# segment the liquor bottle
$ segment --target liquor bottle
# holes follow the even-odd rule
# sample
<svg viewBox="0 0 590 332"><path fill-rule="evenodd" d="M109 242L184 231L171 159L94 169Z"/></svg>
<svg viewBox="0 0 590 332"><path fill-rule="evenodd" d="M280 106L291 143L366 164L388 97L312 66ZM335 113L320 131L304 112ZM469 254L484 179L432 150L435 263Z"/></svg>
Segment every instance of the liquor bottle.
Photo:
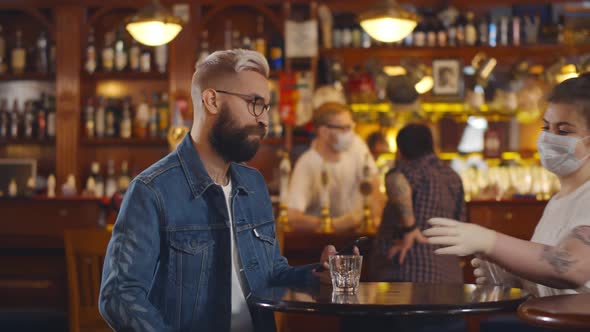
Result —
<svg viewBox="0 0 590 332"><path fill-rule="evenodd" d="M128 139L131 138L132 134L132 121L131 114L129 97L128 97L124 99L123 103L123 107L120 132L120 137L124 139Z"/></svg>
<svg viewBox="0 0 590 332"><path fill-rule="evenodd" d="M478 29L479 35L479 45L482 46L488 46L489 44L489 40L488 36L489 28L487 20L484 16L480 20Z"/></svg>
<svg viewBox="0 0 590 332"><path fill-rule="evenodd" d="M476 28L473 22L474 18L474 14L472 12L468 12L470 13L467 13L467 22L465 26L465 44L470 46L474 46L477 42L478 39L477 32Z"/></svg>
<svg viewBox="0 0 590 332"><path fill-rule="evenodd" d="M143 72L150 72L151 70L151 53L147 47L144 47L141 53L140 60L140 71Z"/></svg>
<svg viewBox="0 0 590 332"><path fill-rule="evenodd" d="M508 16L502 16L500 19L500 27L499 31L500 41L500 45L504 46L508 46L509 44L509 20Z"/></svg>
<svg viewBox="0 0 590 332"><path fill-rule="evenodd" d="M56 134L56 117L55 102L55 98L50 96L47 100L47 101L49 105L47 109L46 108L47 116L47 121L46 125L47 135L48 138L55 138Z"/></svg>
<svg viewBox="0 0 590 332"><path fill-rule="evenodd" d="M2 26L0 24L0 75L5 74L7 70L7 57L6 43L6 39L5 39Z"/></svg>
<svg viewBox="0 0 590 332"><path fill-rule="evenodd" d="M36 127L37 137L39 140L43 140L47 138L47 116L49 108L49 95L42 94L40 102L38 103Z"/></svg>
<svg viewBox="0 0 590 332"><path fill-rule="evenodd" d="M149 115L149 128L148 130L150 139L151 138L156 138L158 135L158 94L154 93L152 98L152 102L150 106Z"/></svg>
<svg viewBox="0 0 590 332"><path fill-rule="evenodd" d="M170 116L168 94L164 92L161 97L158 107L158 131L161 137L166 138L167 136L169 126Z"/></svg>
<svg viewBox="0 0 590 332"><path fill-rule="evenodd" d="M122 192L125 192L129 186L129 185L131 181L131 177L129 171L128 163L127 160L123 160L121 164L121 170L118 181L118 190Z"/></svg>
<svg viewBox="0 0 590 332"><path fill-rule="evenodd" d="M99 97L97 101L98 106L95 113L95 133L96 137L101 138L105 136L106 132L105 128L106 124L106 107L104 98L100 97Z"/></svg>
<svg viewBox="0 0 590 332"><path fill-rule="evenodd" d="M100 171L100 165L97 161L91 163L91 175L94 179L95 183L95 195L100 198L104 196L105 192L105 183Z"/></svg>
<svg viewBox="0 0 590 332"><path fill-rule="evenodd" d="M118 28L116 35L116 40L114 45L115 59L115 70L120 72L124 70L127 66L128 57L125 42L123 38L123 32L122 28Z"/></svg>
<svg viewBox="0 0 590 332"><path fill-rule="evenodd" d="M435 22L432 18L426 21L426 36L427 46L430 47L436 47L437 45L437 30Z"/></svg>
<svg viewBox="0 0 590 332"><path fill-rule="evenodd" d="M85 68L86 72L91 74L95 72L97 65L96 48L95 43L94 30L90 27L87 43L86 51Z"/></svg>
<svg viewBox="0 0 590 332"><path fill-rule="evenodd" d="M225 22L224 39L224 49L228 50L231 49L232 49L232 25L230 20L226 20Z"/></svg>
<svg viewBox="0 0 590 332"><path fill-rule="evenodd" d="M489 46L494 47L498 46L497 45L498 37L498 25L492 18L489 23L489 31L488 36Z"/></svg>
<svg viewBox="0 0 590 332"><path fill-rule="evenodd" d="M270 47L270 68L273 70L282 70L283 68L283 58L282 47L280 39L276 36L275 36Z"/></svg>
<svg viewBox="0 0 590 332"><path fill-rule="evenodd" d="M446 47L448 44L448 31L444 25L441 21L437 19L436 22L437 45L440 47Z"/></svg>
<svg viewBox="0 0 590 332"><path fill-rule="evenodd" d="M136 137L141 138L146 138L148 133L148 128L150 121L150 110L145 95L143 95L142 99L138 106L137 106L134 124L134 132Z"/></svg>
<svg viewBox="0 0 590 332"><path fill-rule="evenodd" d="M26 51L23 46L22 37L22 32L20 29L16 31L16 42L15 46L12 51L11 63L12 65L12 70L14 74L20 74L24 73L26 66Z"/></svg>
<svg viewBox="0 0 590 332"><path fill-rule="evenodd" d="M425 23L421 22L416 26L416 27L413 32L413 40L414 46L418 47L422 47L426 46L426 38Z"/></svg>
<svg viewBox="0 0 590 332"><path fill-rule="evenodd" d="M521 21L519 17L515 15L512 19L512 45L515 46L519 46L521 41Z"/></svg>
<svg viewBox="0 0 590 332"><path fill-rule="evenodd" d="M20 112L18 106L18 101L16 98L13 103L13 105L10 117L10 138L15 139L19 137L20 131Z"/></svg>
<svg viewBox="0 0 590 332"><path fill-rule="evenodd" d="M168 50L167 45L161 45L155 47L155 60L157 67L157 68L160 73L165 73L167 68L168 56Z"/></svg>
<svg viewBox="0 0 590 332"><path fill-rule="evenodd" d="M263 16L258 16L257 19L257 29L256 36L254 44L254 47L256 51L266 56L266 40L264 36L264 20Z"/></svg>
<svg viewBox="0 0 590 332"><path fill-rule="evenodd" d="M458 46L462 46L466 44L465 39L465 34L466 20L464 16L460 15L455 23L456 33L456 40L455 44Z"/></svg>
<svg viewBox="0 0 590 332"><path fill-rule="evenodd" d="M240 31L236 29L235 28L232 32L232 48L236 48L240 47L241 44Z"/></svg>
<svg viewBox="0 0 590 332"><path fill-rule="evenodd" d="M23 117L23 132L24 138L28 139L32 139L33 137L33 127L34 117L32 107L32 101L28 100L25 103Z"/></svg>
<svg viewBox="0 0 590 332"><path fill-rule="evenodd" d="M115 173L115 167L114 162L111 158L107 163L107 177L105 183L105 196L109 198L111 198L117 191L117 181Z"/></svg>
<svg viewBox="0 0 590 332"><path fill-rule="evenodd" d="M203 61L209 54L208 30L204 30L201 32L200 43L200 47L198 61L199 62Z"/></svg>
<svg viewBox="0 0 590 332"><path fill-rule="evenodd" d="M95 126L96 121L95 114L95 109L94 105L93 100L92 98L88 98L85 109L85 127L86 137L89 138L94 138L95 136L96 124Z"/></svg>
<svg viewBox="0 0 590 332"><path fill-rule="evenodd" d="M116 133L116 123L115 125L116 119L116 108L114 99L110 98L109 98L105 112L105 136L108 137L115 137Z"/></svg>
<svg viewBox="0 0 590 332"><path fill-rule="evenodd" d="M41 31L36 43L36 61L35 61L37 72L42 73L48 73L49 71L48 47L49 42L48 41L47 36L45 31Z"/></svg>
<svg viewBox="0 0 590 332"><path fill-rule="evenodd" d="M115 53L114 47L115 35L111 32L105 33L105 41L104 46L102 50L102 56L101 61L103 70L107 72L111 72L114 67Z"/></svg>
<svg viewBox="0 0 590 332"><path fill-rule="evenodd" d="M4 140L4 139L8 138L9 130L9 114L7 108L7 101L4 97L0 101L0 139Z"/></svg>
<svg viewBox="0 0 590 332"><path fill-rule="evenodd" d="M132 43L132 44L129 50L129 61L130 69L133 71L139 71L140 69L140 61L141 51L138 42L134 39L133 38Z"/></svg>

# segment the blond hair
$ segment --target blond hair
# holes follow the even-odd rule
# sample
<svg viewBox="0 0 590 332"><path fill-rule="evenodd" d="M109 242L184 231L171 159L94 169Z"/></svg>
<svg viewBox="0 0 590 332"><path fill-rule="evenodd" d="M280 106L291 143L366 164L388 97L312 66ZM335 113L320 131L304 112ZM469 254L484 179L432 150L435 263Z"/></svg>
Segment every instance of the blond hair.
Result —
<svg viewBox="0 0 590 332"><path fill-rule="evenodd" d="M329 124L329 120L335 115L342 113L347 113L351 114L351 110L345 105L341 103L337 102L327 102L322 104L319 108L314 111L312 121L316 128L323 125Z"/></svg>
<svg viewBox="0 0 590 332"><path fill-rule="evenodd" d="M265 57L260 53L255 51L240 49L227 50L217 51L211 54L201 61L196 63L191 85L191 95L193 103L194 117L193 127L199 132L204 122L205 116L202 99L202 92L207 89L212 88L222 79L233 76L242 71L247 70L256 72L268 78L269 74L269 66Z"/></svg>

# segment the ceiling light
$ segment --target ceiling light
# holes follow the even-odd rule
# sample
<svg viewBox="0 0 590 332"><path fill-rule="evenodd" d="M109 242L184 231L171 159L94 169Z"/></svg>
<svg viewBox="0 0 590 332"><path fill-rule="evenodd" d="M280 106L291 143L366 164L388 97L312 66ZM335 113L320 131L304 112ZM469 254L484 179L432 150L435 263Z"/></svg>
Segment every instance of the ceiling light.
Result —
<svg viewBox="0 0 590 332"><path fill-rule="evenodd" d="M157 46L167 44L178 35L182 28L182 20L160 4L158 0L152 0L151 4L141 10L136 14L127 19L126 26L126 30L130 33L132 37L140 43L149 46Z"/></svg>
<svg viewBox="0 0 590 332"><path fill-rule="evenodd" d="M396 42L403 39L412 33L418 22L419 18L415 13L403 9L393 0L382 0L376 6L365 12L359 15L359 20L362 27L370 36L376 40L383 42Z"/></svg>

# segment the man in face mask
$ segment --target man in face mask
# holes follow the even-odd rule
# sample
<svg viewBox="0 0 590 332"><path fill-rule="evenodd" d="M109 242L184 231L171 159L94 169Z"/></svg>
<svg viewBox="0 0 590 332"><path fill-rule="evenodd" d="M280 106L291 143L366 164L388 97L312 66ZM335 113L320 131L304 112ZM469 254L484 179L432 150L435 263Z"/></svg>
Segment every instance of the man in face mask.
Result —
<svg viewBox="0 0 590 332"><path fill-rule="evenodd" d="M273 313L260 312L245 303L253 291L270 286L293 286L316 282L319 277L325 280L327 272L313 273L318 264L298 267L289 266L285 258L280 255L271 201L263 178L258 171L242 164L254 156L267 130L270 94L267 79L269 70L267 60L258 52L242 50L216 51L198 64L192 82L192 95L194 110L193 128L173 152L145 170L133 180L125 196L105 258L99 306L103 318L117 331L274 331ZM321 263L325 262L335 249L329 245L321 256Z"/></svg>
<svg viewBox="0 0 590 332"><path fill-rule="evenodd" d="M333 102L326 102L314 112L313 121L317 136L312 143L310 148L299 158L295 166L290 183L287 203L289 221L294 228L300 230L317 230L320 224L321 209L324 204L329 206L334 228L338 231L349 230L359 226L363 217L362 212L363 200L359 189L362 181L369 181L372 185L372 210L376 220L380 220L383 199L378 189L379 181L376 165L366 145L354 132L354 123L350 110L344 104ZM326 190L328 195L322 195ZM322 172L325 176L322 180Z"/></svg>

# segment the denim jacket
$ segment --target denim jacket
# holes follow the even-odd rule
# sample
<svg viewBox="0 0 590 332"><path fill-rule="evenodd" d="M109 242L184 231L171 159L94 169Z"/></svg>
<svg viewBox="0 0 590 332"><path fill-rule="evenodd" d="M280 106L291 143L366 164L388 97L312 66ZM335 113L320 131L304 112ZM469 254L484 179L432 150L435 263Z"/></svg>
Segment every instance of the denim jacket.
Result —
<svg viewBox="0 0 590 332"><path fill-rule="evenodd" d="M115 331L229 331L231 314L231 266L229 217L222 188L214 183L207 173L189 134L176 150L145 170L132 181L120 210L105 257L99 301L99 308L102 316ZM234 232L240 267L239 276L256 331L274 331L273 313L259 311L249 301L252 292L268 286L296 286L317 282L310 271L317 265L292 267L280 253L276 236L272 205L263 177L257 170L233 162L229 168L232 184L231 196Z"/></svg>

